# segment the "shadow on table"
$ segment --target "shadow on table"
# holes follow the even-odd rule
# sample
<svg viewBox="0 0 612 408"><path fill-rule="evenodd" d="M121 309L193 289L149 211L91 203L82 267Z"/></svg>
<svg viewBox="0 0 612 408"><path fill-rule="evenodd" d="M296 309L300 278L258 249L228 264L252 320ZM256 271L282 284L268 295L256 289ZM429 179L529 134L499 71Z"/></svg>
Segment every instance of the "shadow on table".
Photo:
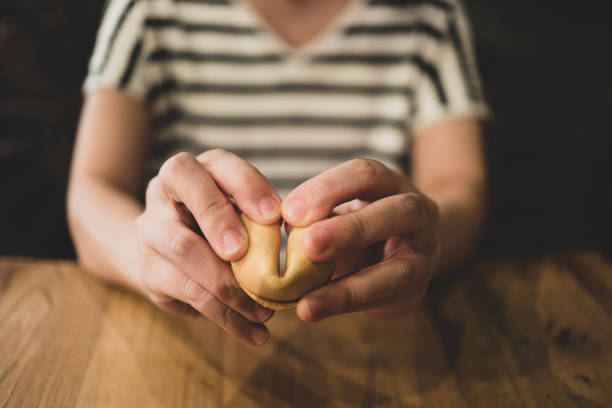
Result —
<svg viewBox="0 0 612 408"><path fill-rule="evenodd" d="M272 357L261 362L240 388L243 394L248 396L256 403L262 390L295 407L304 407L325 406L332 402L340 402L363 406L373 406L389 402L393 397L385 393L375 390L371 387L359 383L330 369L328 365L339 362L329 361L324 365L305 350L299 349L289 341L280 340L274 343ZM341 358L345 363L348 357L352 362L348 367L362 361L366 358L368 371L376 371L378 365L385 363L375 358L371 359L353 350L346 343L346 339L328 337L319 339L322 344L334 344L343 343L341 351L334 348L336 356L344 356ZM287 367L294 367L299 363L300 371L288 370ZM227 406L237 406L230 401ZM291 335L301 334L296 332ZM332 393L330 387L334 388Z"/></svg>
<svg viewBox="0 0 612 408"><path fill-rule="evenodd" d="M593 253L597 265L589 267L588 258L571 254L535 257L521 260L511 259L492 261L477 265L465 265L462 271L449 280L438 280L433 283L426 299L426 307L442 342L446 360L460 390L469 403L471 388L477 382L499 384L508 381L508 388L514 388L521 379L529 378L538 394L530 397L561 406L604 407L580 391L583 387L592 388L599 379L578 370L573 372L567 369L571 360L574 367L584 366L603 357L605 352L605 334L592 324L587 312L595 299L611 316L612 304L601 299L609 297L607 286L594 274L594 269L604 273L600 267L606 262ZM564 314L563 304L568 305Z"/></svg>

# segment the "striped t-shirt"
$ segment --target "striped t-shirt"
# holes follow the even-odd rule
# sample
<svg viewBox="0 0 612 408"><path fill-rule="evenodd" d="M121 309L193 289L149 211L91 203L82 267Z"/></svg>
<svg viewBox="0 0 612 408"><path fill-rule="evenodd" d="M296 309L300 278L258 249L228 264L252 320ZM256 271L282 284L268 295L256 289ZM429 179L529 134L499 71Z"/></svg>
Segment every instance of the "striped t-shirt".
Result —
<svg viewBox="0 0 612 408"><path fill-rule="evenodd" d="M411 134L436 122L459 116L483 117L486 113L465 14L458 0L354 0L314 39L297 48L288 45L245 0L111 0L106 8L84 87L87 93L102 88L119 88L145 102L152 113L153 131L149 167L157 170L165 159L182 150L196 154L211 148L221 148L234 152L256 166L273 184L283 196L302 181L351 158L361 157L373 158L397 169L405 165L409 152Z"/></svg>

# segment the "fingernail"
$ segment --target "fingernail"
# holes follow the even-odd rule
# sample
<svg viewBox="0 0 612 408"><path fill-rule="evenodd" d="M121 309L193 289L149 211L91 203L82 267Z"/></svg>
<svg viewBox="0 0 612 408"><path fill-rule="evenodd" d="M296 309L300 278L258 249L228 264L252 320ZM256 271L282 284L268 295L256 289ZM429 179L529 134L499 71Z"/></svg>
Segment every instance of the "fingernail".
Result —
<svg viewBox="0 0 612 408"><path fill-rule="evenodd" d="M287 205L287 210L286 210L288 218L292 221L298 221L304 218L306 214L307 210L307 206L305 202L301 199L292 199Z"/></svg>
<svg viewBox="0 0 612 408"><path fill-rule="evenodd" d="M249 338L257 345L260 345L264 343L268 340L269 336L269 331L263 327L259 326L258 326L251 330Z"/></svg>
<svg viewBox="0 0 612 408"><path fill-rule="evenodd" d="M232 254L239 251L243 245L246 239L246 236L235 229L230 228L225 231L223 238L223 244L227 254Z"/></svg>
<svg viewBox="0 0 612 408"><path fill-rule="evenodd" d="M266 218L271 219L277 216L279 210L279 206L277 202L271 197L267 196L262 199L259 204L259 208L262 214Z"/></svg>
<svg viewBox="0 0 612 408"><path fill-rule="evenodd" d="M271 318L273 311L270 309L257 305L255 308L255 314L260 322L264 322Z"/></svg>

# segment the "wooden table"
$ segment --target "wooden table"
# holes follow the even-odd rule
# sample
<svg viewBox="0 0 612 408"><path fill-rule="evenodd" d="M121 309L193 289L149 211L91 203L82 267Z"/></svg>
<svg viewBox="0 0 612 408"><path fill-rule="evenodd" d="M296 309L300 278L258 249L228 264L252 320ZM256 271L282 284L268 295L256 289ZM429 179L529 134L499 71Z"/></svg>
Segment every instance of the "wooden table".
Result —
<svg viewBox="0 0 612 408"><path fill-rule="evenodd" d="M455 282L433 286L425 303L409 317L397 320L373 320L358 314L336 317L317 324L304 324L291 312L278 313L269 324L272 336L267 346L249 347L230 337L204 319L183 318L165 314L134 294L99 283L70 262L0 258L0 406L101 407L252 407L345 407L366 406L389 407L520 407L543 406L570 407L612 407L612 266L596 253L579 252L526 260L484 260L466 270Z"/></svg>

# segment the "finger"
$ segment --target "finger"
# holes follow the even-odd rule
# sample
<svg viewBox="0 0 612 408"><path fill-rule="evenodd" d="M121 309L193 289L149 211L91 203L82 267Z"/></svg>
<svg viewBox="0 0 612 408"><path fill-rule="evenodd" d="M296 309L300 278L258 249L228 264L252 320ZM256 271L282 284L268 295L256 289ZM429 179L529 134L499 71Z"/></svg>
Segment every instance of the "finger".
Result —
<svg viewBox="0 0 612 408"><path fill-rule="evenodd" d="M392 296L405 290L419 280L423 275L428 273L426 259L422 254L408 254L388 260L333 281L307 295L298 303L297 314L303 321L317 321L332 315L349 312L362 305Z"/></svg>
<svg viewBox="0 0 612 408"><path fill-rule="evenodd" d="M430 275L425 275L406 290L387 298L360 305L350 310L349 312L365 311L370 317L393 318L403 316L411 312L414 308L420 304L425 297L430 279Z"/></svg>
<svg viewBox="0 0 612 408"><path fill-rule="evenodd" d="M322 261L334 258L341 252L349 248L362 248L394 236L413 237L425 227L435 227L436 220L432 220L432 212L426 208L430 205L424 196L416 193L405 193L382 198L360 209L317 222L310 226L304 236L303 246L308 257L316 261Z"/></svg>
<svg viewBox="0 0 612 408"><path fill-rule="evenodd" d="M194 216L202 232L216 253L222 258L227 261L239 259L244 253L248 246L248 238L243 225L229 200L219 189L214 181L203 166L197 161L195 157L187 153L179 153L165 162L160 169L159 175L163 189L174 204L183 203Z"/></svg>
<svg viewBox="0 0 612 408"><path fill-rule="evenodd" d="M339 256L335 258L335 269L331 279L337 279L341 277L373 265L380 262L383 258L384 243L379 243L367 247L349 250L342 252Z"/></svg>
<svg viewBox="0 0 612 408"><path fill-rule="evenodd" d="M176 220L170 219L156 220L152 222L143 217L138 221L141 238L144 242L214 295L218 299L253 322L261 322L266 320L271 316L272 311L260 305L247 296L237 283L228 264L217 257L208 244L197 234Z"/></svg>
<svg viewBox="0 0 612 408"><path fill-rule="evenodd" d="M172 206L168 206L169 198L163 189L162 182L159 175L154 177L149 181L146 192L147 213L156 213L160 218L165 217L171 218L177 216L181 221L185 225L190 229L198 233L203 235L194 217L184 203L180 203L172 202Z"/></svg>
<svg viewBox="0 0 612 408"><path fill-rule="evenodd" d="M351 212L356 211L370 204L369 202L364 201L357 199L351 201L343 203L334 208L332 212L333 216L345 214Z"/></svg>
<svg viewBox="0 0 612 408"><path fill-rule="evenodd" d="M378 161L366 159L355 159L339 165L316 176L304 182L291 192L282 203L282 217L291 224L298 226L305 226L328 216L337 205L356 199L370 201L399 192L404 181L397 172L393 171Z"/></svg>
<svg viewBox="0 0 612 408"><path fill-rule="evenodd" d="M335 216L348 213L362 208L368 205L370 203L356 199L349 202L344 203L334 208L330 216ZM284 222L284 226L287 236L293 228L291 224Z"/></svg>
<svg viewBox="0 0 612 408"><path fill-rule="evenodd" d="M280 206L281 200L276 191L267 179L252 165L233 153L218 149L212 149L198 156L198 160L205 168L222 190L234 199L240 209L256 222L266 225L276 222L280 216Z"/></svg>
<svg viewBox="0 0 612 408"><path fill-rule="evenodd" d="M341 204L334 208L330 216L335 216L348 213L349 212L355 211L369 205L369 203L361 200L356 199L342 204ZM293 227L293 226L285 221L284 226L287 235L290 233Z"/></svg>
<svg viewBox="0 0 612 408"><path fill-rule="evenodd" d="M366 201L362 201L357 199L341 204L332 210L330 217L334 217L338 215L346 214L350 212L356 211L370 204ZM334 275L339 277L347 274L350 271L344 269L342 274L337 275L338 271L338 259L336 259L336 266L335 270ZM289 223L285 223L285 228L288 236L293 227ZM357 260L352 259L348 262L352 265L358 265L362 263ZM348 255L352 258L355 256L359 257L361 254L355 253ZM352 272L357 269L351 269L350 272ZM362 268L366 266L363 264Z"/></svg>
<svg viewBox="0 0 612 408"><path fill-rule="evenodd" d="M157 258L155 266L146 272L146 285L154 295L150 298L155 302L157 296L166 295L188 304L230 334L250 344L257 345L265 343L269 336L269 332L264 325L251 322L221 302L211 293L186 274L162 258Z"/></svg>

